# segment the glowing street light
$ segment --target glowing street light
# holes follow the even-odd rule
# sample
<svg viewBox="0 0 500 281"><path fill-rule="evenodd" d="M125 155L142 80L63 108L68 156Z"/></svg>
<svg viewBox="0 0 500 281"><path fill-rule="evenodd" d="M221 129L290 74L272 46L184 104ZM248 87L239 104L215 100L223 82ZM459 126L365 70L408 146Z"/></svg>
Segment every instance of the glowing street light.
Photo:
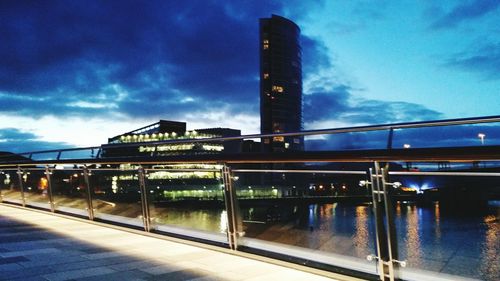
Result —
<svg viewBox="0 0 500 281"><path fill-rule="evenodd" d="M409 144L405 144L404 143L403 148L408 149L412 146Z"/></svg>
<svg viewBox="0 0 500 281"><path fill-rule="evenodd" d="M479 137L481 141L481 145L484 145L484 139L486 135L483 133L479 133L478 136Z"/></svg>

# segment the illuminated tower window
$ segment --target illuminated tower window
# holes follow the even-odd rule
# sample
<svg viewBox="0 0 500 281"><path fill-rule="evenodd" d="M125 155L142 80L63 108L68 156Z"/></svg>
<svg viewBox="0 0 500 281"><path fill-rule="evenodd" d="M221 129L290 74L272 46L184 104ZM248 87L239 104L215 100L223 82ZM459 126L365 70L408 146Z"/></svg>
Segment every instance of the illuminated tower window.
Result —
<svg viewBox="0 0 500 281"><path fill-rule="evenodd" d="M277 92L282 93L284 90L282 86L272 86L272 90L273 92Z"/></svg>

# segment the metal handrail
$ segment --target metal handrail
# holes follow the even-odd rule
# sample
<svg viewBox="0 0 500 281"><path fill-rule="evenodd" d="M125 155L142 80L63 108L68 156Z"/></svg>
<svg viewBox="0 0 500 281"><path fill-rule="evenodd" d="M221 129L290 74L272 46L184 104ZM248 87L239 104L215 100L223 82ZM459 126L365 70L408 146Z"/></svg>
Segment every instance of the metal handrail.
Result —
<svg viewBox="0 0 500 281"><path fill-rule="evenodd" d="M95 159L74 159L52 160L40 160L36 161L26 160L21 160L5 162L0 162L0 167L25 166L48 165L65 165L84 164L88 166L100 164L101 165L115 165L124 163L145 165L191 163L218 164L224 163L233 164L272 163L303 163L326 162L372 162L376 161L383 162L455 162L488 161L500 161L500 146L478 146L473 147L434 148L392 149L337 151L312 151L281 153L233 153L198 155L193 155L157 156L153 157L143 156L110 157Z"/></svg>
<svg viewBox="0 0 500 281"><path fill-rule="evenodd" d="M262 169L233 169L232 172L239 173L308 173L329 174L343 174L362 175L366 175L366 171L359 171L337 170L285 170L280 170L272 169L274 170Z"/></svg>
<svg viewBox="0 0 500 281"><path fill-rule="evenodd" d="M424 172L416 171L412 172L396 171L389 171L388 174L391 175L395 175L416 176L476 176L483 177L481 176L488 177L500 177L500 173L494 172L490 173L486 172L458 172L460 171L454 172Z"/></svg>
<svg viewBox="0 0 500 281"><path fill-rule="evenodd" d="M395 129L404 129L442 126L474 124L500 122L500 115L495 116L469 118L450 119L431 121L411 122L376 125L360 126L336 128L313 130L309 130L297 132L289 132L266 134L254 134L238 136L194 139L184 139L149 142L141 142L125 144L106 144L102 147L134 147L144 145L152 146L156 145L172 143L183 143L204 142L208 141L213 142L220 142L241 140L250 139L256 139L278 137L303 136L333 134L377 131Z"/></svg>
<svg viewBox="0 0 500 281"><path fill-rule="evenodd" d="M98 150L102 148L123 148L136 147L145 145L152 146L165 144L184 143L215 142L235 141L249 139L256 139L278 137L304 136L319 135L362 132L378 131L400 129L418 128L442 126L475 124L500 122L500 114L495 116L475 117L469 118L449 119L430 121L408 122L377 125L360 126L301 131L297 132L262 134L254 134L237 136L210 138L168 140L151 142L139 142L123 144L104 144L101 146L94 146L75 148L71 148L51 150L36 151L17 153L17 155L28 155L48 153L59 153L72 151L93 150ZM0 158L11 157L11 155L6 156L0 156Z"/></svg>

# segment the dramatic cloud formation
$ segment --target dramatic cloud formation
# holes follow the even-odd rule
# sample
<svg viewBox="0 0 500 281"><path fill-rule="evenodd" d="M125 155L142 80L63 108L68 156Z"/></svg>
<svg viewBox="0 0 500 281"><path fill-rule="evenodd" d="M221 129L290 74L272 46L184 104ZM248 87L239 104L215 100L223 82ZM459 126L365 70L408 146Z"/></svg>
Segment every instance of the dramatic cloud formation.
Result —
<svg viewBox="0 0 500 281"><path fill-rule="evenodd" d="M257 11L250 15L243 12L247 8L187 1L180 3L155 2L143 3L125 1L88 4L83 2L59 3L48 8L45 4L37 2L6 8L1 18L5 42L0 49L1 63L0 67L2 110L13 112L21 110L27 114L39 115L50 114L75 114L85 116L92 114L108 115L112 111L135 117L142 116L156 117L168 113L174 116L188 111L220 108L221 104L241 105L258 104L256 76L258 68L257 18L264 13ZM240 106L239 110L255 112L256 107ZM247 24L251 19L252 25Z"/></svg>
<svg viewBox="0 0 500 281"><path fill-rule="evenodd" d="M240 129L245 133L259 133L259 64L258 19L275 13L288 17L299 24L302 30L304 102L304 129L312 129L337 126L437 119L447 116L442 107L435 107L433 102L416 98L414 91L403 89L397 97L385 94L394 89L373 75L380 72L380 58L392 58L399 54L391 50L385 51L359 40L385 41L408 32L396 30L406 22L398 17L406 18L411 9L386 2L371 5L363 1L332 2L328 1L303 2L251 1L183 1L179 2L165 1L52 1L48 3L37 1L0 1L0 129L18 136L13 138L2 137L2 150L31 150L37 141L40 149L63 146L67 143L75 145L98 145L114 135L164 119L187 121L190 128L215 127L230 127ZM448 66L487 74L492 78L498 78L498 43L468 52L451 51L446 44L446 56L439 58ZM440 13L436 25L441 27L457 25L462 21L472 21L496 9L498 5L493 0L475 4L453 4L450 11ZM411 89L415 85L424 85L430 81L409 81L402 79L400 83ZM428 19L419 23L424 31L429 24ZM424 40L413 44L423 46L429 42ZM391 69L393 74L409 72ZM398 82L398 75L392 75L391 80ZM445 89L443 96L451 94ZM420 68L412 65L412 71ZM15 144L9 149L8 142ZM399 43L390 41L387 45Z"/></svg>
<svg viewBox="0 0 500 281"><path fill-rule="evenodd" d="M401 122L409 120L415 121L422 120L433 120L441 118L442 114L436 111L428 109L421 105L405 102L387 102L374 100L356 99L353 98L349 87L345 86L339 86L329 92L315 92L305 96L304 103L305 120L308 122L313 122L329 120L337 120L345 123L358 124L376 124L383 120L383 123L392 123Z"/></svg>

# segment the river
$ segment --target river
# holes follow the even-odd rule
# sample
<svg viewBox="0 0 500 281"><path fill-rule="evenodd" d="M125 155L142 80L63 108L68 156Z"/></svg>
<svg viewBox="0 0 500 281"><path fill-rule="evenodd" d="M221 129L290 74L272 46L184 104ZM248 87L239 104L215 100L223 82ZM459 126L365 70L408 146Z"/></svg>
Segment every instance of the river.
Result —
<svg viewBox="0 0 500 281"><path fill-rule="evenodd" d="M398 246L399 259L407 261L408 267L446 273L485 280L500 280L500 204L493 202L485 208L475 208L471 206L450 210L442 208L438 202L425 206L421 206L411 202L398 202L394 207ZM340 203L295 205L251 204L246 203L241 205L241 214L245 236L262 240L365 259L367 255L375 254L375 226L370 204L348 204ZM211 208L191 210L186 208L166 207L155 209L157 223L174 225L212 232L225 232L226 222L224 209Z"/></svg>

